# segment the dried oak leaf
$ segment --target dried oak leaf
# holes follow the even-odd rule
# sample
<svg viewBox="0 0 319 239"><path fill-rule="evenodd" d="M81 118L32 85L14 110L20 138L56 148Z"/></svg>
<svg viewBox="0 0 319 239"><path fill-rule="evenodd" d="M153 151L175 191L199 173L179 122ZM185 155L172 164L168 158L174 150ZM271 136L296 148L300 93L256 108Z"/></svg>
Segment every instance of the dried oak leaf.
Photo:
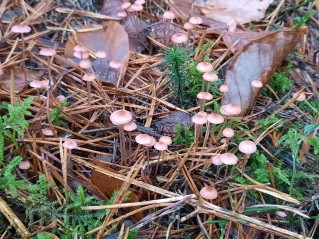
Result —
<svg viewBox="0 0 319 239"><path fill-rule="evenodd" d="M108 21L106 26L102 28L95 28L91 26L87 26L81 31L76 33L76 37L73 35L70 37L66 45L65 52L65 56L69 57L73 57L73 46L80 44L86 47L90 51L94 53L100 50L105 51L107 55L107 59L97 60L93 61L93 66L98 78L105 82L113 83L113 84L117 85L117 72L109 67L108 62L113 61L121 62L123 67L120 69L123 74L125 71L127 66L129 50L129 42L127 33L122 25L115 21ZM84 29L95 29L85 31Z"/></svg>
<svg viewBox="0 0 319 239"><path fill-rule="evenodd" d="M256 97L261 89L252 88L251 82L255 80L262 80L263 85L267 84L271 76L287 55L297 44L301 36L305 34L308 28L300 28L297 30L286 30L270 33L266 36L253 41L248 44L235 56L226 73L225 82L229 87L229 91L223 95L222 104L234 103L240 105L242 109L242 115L244 115L252 106Z"/></svg>
<svg viewBox="0 0 319 239"><path fill-rule="evenodd" d="M223 23L228 23L234 20L240 24L248 23L254 21L258 21L263 18L268 7L274 0L207 0L202 6L201 10L205 15L207 17Z"/></svg>

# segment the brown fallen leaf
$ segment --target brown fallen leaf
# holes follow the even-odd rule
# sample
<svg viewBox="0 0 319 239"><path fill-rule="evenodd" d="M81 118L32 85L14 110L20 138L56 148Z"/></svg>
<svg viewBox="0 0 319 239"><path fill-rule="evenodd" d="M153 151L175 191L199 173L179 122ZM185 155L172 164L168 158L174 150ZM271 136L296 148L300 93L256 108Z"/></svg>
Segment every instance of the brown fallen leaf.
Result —
<svg viewBox="0 0 319 239"><path fill-rule="evenodd" d="M201 11L205 14L206 17L213 19L220 22L227 23L234 21L240 24L248 23L254 21L258 21L264 17L266 11L269 6L274 0L208 0L200 7L202 7Z"/></svg>
<svg viewBox="0 0 319 239"><path fill-rule="evenodd" d="M25 81L25 77L23 71L17 66L13 68L14 85L13 83L13 87L14 86L13 92L21 92L28 84L29 83L34 80L39 80L41 77L41 73L38 71L33 71L26 69L27 80L27 84ZM4 70L4 74L0 76L0 87L4 90L8 92L10 92L11 86L11 72L10 68L5 68Z"/></svg>
<svg viewBox="0 0 319 239"><path fill-rule="evenodd" d="M97 59L92 62L95 72L99 79L105 82L109 82L117 85L117 72L110 68L108 63L111 61L116 61L122 63L121 72L125 72L127 66L129 47L128 35L123 26L115 21L108 21L106 26L104 28L87 31L78 32L70 37L66 45L65 52L65 56L69 57L73 57L73 46L80 44L84 46L92 52L96 52L100 50L105 51L107 55L107 59ZM86 28L92 28L92 26L86 26Z"/></svg>
<svg viewBox="0 0 319 239"><path fill-rule="evenodd" d="M256 40L252 41L248 44L235 56L226 73L225 82L229 87L229 91L223 95L222 104L234 103L240 105L242 109L242 115L245 115L248 110L252 107L255 99L262 88L257 89L251 87L251 81L258 80L262 81L263 85L267 84L270 78L280 64L287 55L297 44L301 36L305 34L308 28L304 27L297 30L278 31L276 32L270 33L266 36Z"/></svg>
<svg viewBox="0 0 319 239"><path fill-rule="evenodd" d="M114 192L115 191L120 189L123 183L121 180L108 176L93 169L92 172L91 181L93 185L94 185L109 198L111 197ZM102 167L107 170L111 172L117 173L116 170L115 170L108 166L108 164L95 158L93 158L93 164ZM139 197L135 193L131 191L129 195L129 200L126 202L139 202ZM132 218L134 221L138 221L142 219L144 216L143 212L140 212L133 215ZM129 208L123 208L123 210L132 211L137 209L141 207L131 207Z"/></svg>

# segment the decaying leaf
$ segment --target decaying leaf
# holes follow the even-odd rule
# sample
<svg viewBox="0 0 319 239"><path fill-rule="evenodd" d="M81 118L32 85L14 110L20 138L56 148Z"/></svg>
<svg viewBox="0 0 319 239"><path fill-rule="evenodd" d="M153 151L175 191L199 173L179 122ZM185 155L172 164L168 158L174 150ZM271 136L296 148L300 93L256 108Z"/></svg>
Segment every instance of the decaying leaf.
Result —
<svg viewBox="0 0 319 239"><path fill-rule="evenodd" d="M253 21L257 21L263 18L267 9L274 0L206 0L201 9L205 16L213 19L220 22L227 23L235 20L237 22L241 24L248 23Z"/></svg>
<svg viewBox="0 0 319 239"><path fill-rule="evenodd" d="M26 69L27 83L26 83L24 74L22 70L19 66L15 66L13 70L13 85L14 89L11 90L14 92L20 92L25 87L32 81L35 80L39 80L41 76L41 73L37 71L33 71ZM11 72L10 68L6 68L5 70L4 68L4 74L0 76L0 87L5 90L5 91L10 92L11 86Z"/></svg>
<svg viewBox="0 0 319 239"><path fill-rule="evenodd" d="M102 81L109 82L116 84L117 77L114 70L110 69L108 62L113 61L121 62L123 67L120 69L124 73L127 65L127 57L129 50L129 42L127 33L122 25L115 21L109 21L105 27L101 29L99 28L95 30L77 32L76 34L70 37L66 45L65 54L68 57L73 57L73 46L80 44L84 46L92 52L96 52L100 50L107 52L107 59L100 59L93 61L93 66L96 74ZM91 26L87 26L87 28L92 28Z"/></svg>
<svg viewBox="0 0 319 239"><path fill-rule="evenodd" d="M124 182L120 180L106 175L93 169L92 172L91 183L95 186L109 198L111 197L114 192L115 191L120 189L123 183ZM93 164L94 164L103 168L111 172L117 173L117 171L113 169L104 162L97 159L93 158ZM137 202L139 201L139 197L133 192L129 193L129 198L128 202ZM134 214L132 217L133 220L137 221L141 220L144 216L142 212L141 212ZM124 210L132 211L138 209L138 207L132 207L128 208L124 208Z"/></svg>
<svg viewBox="0 0 319 239"><path fill-rule="evenodd" d="M279 31L270 33L266 36L251 42L244 47L243 50L236 55L230 65L226 73L225 82L229 87L229 91L225 94L223 96L222 104L234 103L239 104L242 108L242 114L245 114L252 106L256 97L261 89L252 88L251 83L254 80L262 80L263 85L267 84L272 74L281 63L288 53L295 47L301 36L306 33L307 28L301 28L298 30Z"/></svg>

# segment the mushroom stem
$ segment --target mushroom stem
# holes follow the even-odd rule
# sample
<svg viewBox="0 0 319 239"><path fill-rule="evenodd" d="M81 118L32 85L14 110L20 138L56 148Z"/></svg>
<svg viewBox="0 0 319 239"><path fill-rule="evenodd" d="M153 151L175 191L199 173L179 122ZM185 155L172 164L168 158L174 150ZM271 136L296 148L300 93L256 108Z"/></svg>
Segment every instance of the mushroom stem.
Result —
<svg viewBox="0 0 319 239"><path fill-rule="evenodd" d="M122 124L123 125L119 125L119 132L120 146L120 150L121 158L120 165L123 165L125 161L126 157L125 150L125 140L124 129L124 125Z"/></svg>
<svg viewBox="0 0 319 239"><path fill-rule="evenodd" d="M210 145L217 143L216 142L215 137L215 130L216 128L214 123L212 126L212 128L210 138Z"/></svg>
<svg viewBox="0 0 319 239"><path fill-rule="evenodd" d="M243 160L241 164L242 164L241 167L241 172L243 173L245 169L245 167L249 158L250 158L250 154L245 154Z"/></svg>
<svg viewBox="0 0 319 239"><path fill-rule="evenodd" d="M21 33L22 46L23 54L22 53L23 57L23 64L22 64L24 75L25 82L27 85L27 76L25 63L26 59L25 50L25 43L23 35L23 33Z"/></svg>
<svg viewBox="0 0 319 239"><path fill-rule="evenodd" d="M207 122L206 130L204 139L203 146L204 148L206 145L206 141L207 143L208 139L210 132L210 124L211 123Z"/></svg>
<svg viewBox="0 0 319 239"><path fill-rule="evenodd" d="M87 81L87 85L88 95L88 105L91 106L91 82L89 81Z"/></svg>

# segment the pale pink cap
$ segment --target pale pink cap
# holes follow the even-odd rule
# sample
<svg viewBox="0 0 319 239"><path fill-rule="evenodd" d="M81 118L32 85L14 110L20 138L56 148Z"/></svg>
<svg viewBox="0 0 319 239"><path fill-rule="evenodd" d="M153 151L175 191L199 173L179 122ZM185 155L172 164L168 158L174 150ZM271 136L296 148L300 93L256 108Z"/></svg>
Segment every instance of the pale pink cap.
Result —
<svg viewBox="0 0 319 239"><path fill-rule="evenodd" d="M65 139L64 143L63 144L64 147L68 149L75 149L77 146L77 144L75 140L73 139Z"/></svg>
<svg viewBox="0 0 319 239"><path fill-rule="evenodd" d="M255 153L253 152L256 152L257 148L255 143L251 141L247 140L245 140L240 143L238 147L239 151L245 154L249 154L248 155Z"/></svg>
<svg viewBox="0 0 319 239"><path fill-rule="evenodd" d="M209 82L214 82L218 80L218 75L216 73L209 71L210 72L205 72L202 77L203 77L203 79Z"/></svg>
<svg viewBox="0 0 319 239"><path fill-rule="evenodd" d="M77 45L73 47L73 51L80 52L87 52L87 50L84 46L80 45Z"/></svg>
<svg viewBox="0 0 319 239"><path fill-rule="evenodd" d="M49 80L41 80L43 81L38 80L35 80L31 81L29 85L34 88L45 88L49 86Z"/></svg>
<svg viewBox="0 0 319 239"><path fill-rule="evenodd" d="M123 125L125 126L123 127L125 131L129 131L127 132L134 131L136 128L137 130L137 126L136 123L135 123L132 121L129 122Z"/></svg>
<svg viewBox="0 0 319 239"><path fill-rule="evenodd" d="M165 11L163 15L164 20L165 19L172 20L176 18L175 14L173 13L175 12L169 11Z"/></svg>
<svg viewBox="0 0 319 239"><path fill-rule="evenodd" d="M297 97L296 100L302 102L300 101L305 101L306 100L306 96L304 92L302 92L298 95L300 96L297 96L298 93L294 93L293 96L293 98Z"/></svg>
<svg viewBox="0 0 319 239"><path fill-rule="evenodd" d="M113 124L116 125L123 125L133 120L133 116L131 112L126 110L120 109L115 111L110 115L110 119Z"/></svg>
<svg viewBox="0 0 319 239"><path fill-rule="evenodd" d="M123 11L119 11L121 12L118 12L117 16L121 18L123 18L127 17L127 12Z"/></svg>
<svg viewBox="0 0 319 239"><path fill-rule="evenodd" d="M79 64L80 67L84 69L88 69L92 67L92 64L90 60L88 59L82 59Z"/></svg>
<svg viewBox="0 0 319 239"><path fill-rule="evenodd" d="M198 25L203 23L203 19L201 17L197 16L194 16L190 18L189 21L191 24Z"/></svg>
<svg viewBox="0 0 319 239"><path fill-rule="evenodd" d="M233 165L237 164L238 160L237 156L231 153L225 153L221 155L220 158L223 163L227 165Z"/></svg>
<svg viewBox="0 0 319 239"><path fill-rule="evenodd" d="M213 70L213 68L212 64L211 64L207 62L200 62L196 67L197 70L203 73L209 72Z"/></svg>
<svg viewBox="0 0 319 239"><path fill-rule="evenodd" d="M28 33L32 30L31 29L28 25L14 25L16 26L12 26L11 31L15 33Z"/></svg>
<svg viewBox="0 0 319 239"><path fill-rule="evenodd" d="M234 130L230 128L225 128L222 132L223 136L227 138L232 138L234 135Z"/></svg>
<svg viewBox="0 0 319 239"><path fill-rule="evenodd" d="M216 113L212 113L208 115L207 118L208 122L212 123L210 124L216 124L214 125L220 124L224 122L224 117Z"/></svg>
<svg viewBox="0 0 319 239"><path fill-rule="evenodd" d="M147 144L145 144L145 146L150 147L154 146L156 142L156 139L154 137L150 136L151 138L151 142Z"/></svg>
<svg viewBox="0 0 319 239"><path fill-rule="evenodd" d="M28 170L31 166L30 162L26 160L24 160L19 163L19 168L23 170Z"/></svg>
<svg viewBox="0 0 319 239"><path fill-rule="evenodd" d="M143 8L142 4L139 4L136 3L132 4L130 8L134 11L136 12L144 10L143 9Z"/></svg>
<svg viewBox="0 0 319 239"><path fill-rule="evenodd" d="M118 61L111 61L109 64L110 67L114 69L118 69L122 67L122 63Z"/></svg>
<svg viewBox="0 0 319 239"><path fill-rule="evenodd" d="M55 49L51 48L42 48L39 53L41 54L39 55L46 56L54 56L56 53Z"/></svg>
<svg viewBox="0 0 319 239"><path fill-rule="evenodd" d="M83 80L85 81L89 81L90 82L95 80L96 79L96 75L94 74L89 74L87 73L83 75Z"/></svg>
<svg viewBox="0 0 319 239"><path fill-rule="evenodd" d="M41 130L43 134L43 135L48 136L53 136L54 134L52 130L48 128L45 128L41 129Z"/></svg>
<svg viewBox="0 0 319 239"><path fill-rule="evenodd" d="M283 218L287 217L287 214L285 212L281 211L277 211L276 214L278 216Z"/></svg>
<svg viewBox="0 0 319 239"><path fill-rule="evenodd" d="M195 27L192 23L188 22L187 22L182 26L187 30L191 30L195 28Z"/></svg>
<svg viewBox="0 0 319 239"><path fill-rule="evenodd" d="M229 90L229 86L225 84L224 84L219 87L219 91L223 93L227 93Z"/></svg>
<svg viewBox="0 0 319 239"><path fill-rule="evenodd" d="M231 115L239 115L241 113L241 109L240 105L232 103L224 105L224 110L230 114Z"/></svg>
<svg viewBox="0 0 319 239"><path fill-rule="evenodd" d="M152 143L153 139L154 138L147 134L138 134L135 138L136 142L139 144L143 145L147 145L151 143Z"/></svg>
<svg viewBox="0 0 319 239"><path fill-rule="evenodd" d="M208 113L207 115L207 112L203 111L200 111L196 114L206 117L207 117Z"/></svg>
<svg viewBox="0 0 319 239"><path fill-rule="evenodd" d="M223 163L220 158L220 155L216 155L212 157L211 156L212 164L213 164L217 166L224 164Z"/></svg>
<svg viewBox="0 0 319 239"><path fill-rule="evenodd" d="M121 9L124 10L128 9L131 5L131 3L129 2L123 2L121 5Z"/></svg>
<svg viewBox="0 0 319 239"><path fill-rule="evenodd" d="M209 100L213 99L213 95L211 93L207 92L200 92L197 94L197 98L203 100Z"/></svg>
<svg viewBox="0 0 319 239"><path fill-rule="evenodd" d="M75 51L73 54L73 56L79 59L88 59L89 58L89 54L87 52Z"/></svg>
<svg viewBox="0 0 319 239"><path fill-rule="evenodd" d="M167 150L168 148L167 144L166 144L162 142L156 142L154 145L154 147L156 150L163 151Z"/></svg>
<svg viewBox="0 0 319 239"><path fill-rule="evenodd" d="M58 103L62 103L66 98L65 96L61 95L60 95L56 97L56 99Z"/></svg>
<svg viewBox="0 0 319 239"><path fill-rule="evenodd" d="M107 55L105 51L100 50L96 52L95 55L96 57L102 59L106 58Z"/></svg>
<svg viewBox="0 0 319 239"><path fill-rule="evenodd" d="M181 44L187 42L188 38L185 34L181 33L178 33L174 34L171 38L172 41L177 44Z"/></svg>
<svg viewBox="0 0 319 239"><path fill-rule="evenodd" d="M136 0L135 3L136 4L141 4L141 5L145 3L145 0Z"/></svg>
<svg viewBox="0 0 319 239"><path fill-rule="evenodd" d="M171 137L167 136L163 136L159 138L159 142L161 142L167 145L171 145L172 144L172 140Z"/></svg>
<svg viewBox="0 0 319 239"><path fill-rule="evenodd" d="M263 87L263 83L259 80L254 80L251 82L251 86L255 88L262 88Z"/></svg>
<svg viewBox="0 0 319 239"><path fill-rule="evenodd" d="M217 198L218 197L218 193L216 189L214 187L208 186L203 187L200 191L200 196L207 200L212 200Z"/></svg>
<svg viewBox="0 0 319 239"><path fill-rule="evenodd" d="M200 125L206 124L207 122L207 117L199 114L195 114L192 118L192 122L195 124Z"/></svg>

